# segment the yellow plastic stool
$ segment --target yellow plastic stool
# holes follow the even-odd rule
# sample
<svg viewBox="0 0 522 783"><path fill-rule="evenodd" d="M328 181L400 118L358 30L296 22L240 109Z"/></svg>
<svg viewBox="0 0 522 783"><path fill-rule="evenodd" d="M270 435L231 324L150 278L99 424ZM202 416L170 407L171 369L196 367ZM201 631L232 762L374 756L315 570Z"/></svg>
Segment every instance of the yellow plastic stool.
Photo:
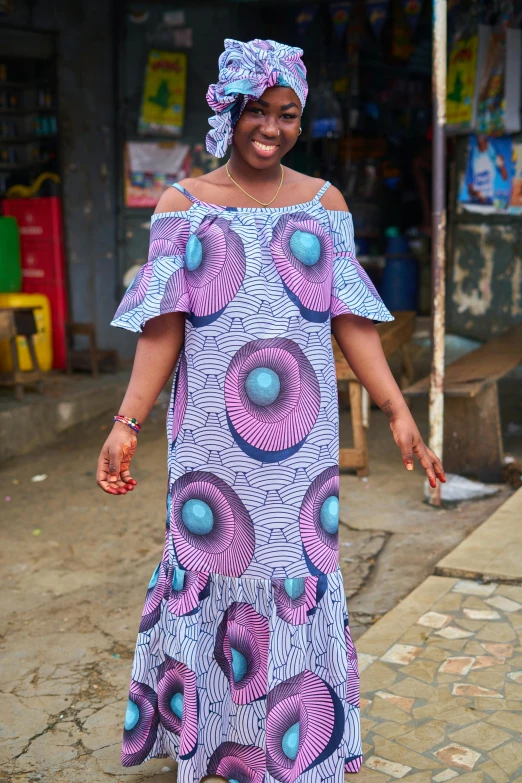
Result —
<svg viewBox="0 0 522 783"><path fill-rule="evenodd" d="M52 366L53 357L52 348L52 331L51 312L49 300L44 294L6 293L0 295L0 308L23 308L27 307L34 308L34 314L38 332L34 337L35 349L41 371L49 371ZM28 371L32 369L32 363L26 338L21 336L16 338L19 363L21 371ZM9 340L0 340L0 372L11 372L13 368L9 344Z"/></svg>

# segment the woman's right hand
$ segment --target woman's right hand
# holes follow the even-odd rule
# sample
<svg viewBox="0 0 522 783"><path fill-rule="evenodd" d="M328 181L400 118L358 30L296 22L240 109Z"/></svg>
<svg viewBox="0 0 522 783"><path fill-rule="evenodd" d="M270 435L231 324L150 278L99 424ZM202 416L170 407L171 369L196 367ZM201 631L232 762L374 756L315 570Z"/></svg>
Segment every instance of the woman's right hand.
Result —
<svg viewBox="0 0 522 783"><path fill-rule="evenodd" d="M123 495L133 490L137 483L130 475L130 463L137 446L137 436L129 426L116 421L112 430L101 450L97 467L96 480L99 487L108 494Z"/></svg>

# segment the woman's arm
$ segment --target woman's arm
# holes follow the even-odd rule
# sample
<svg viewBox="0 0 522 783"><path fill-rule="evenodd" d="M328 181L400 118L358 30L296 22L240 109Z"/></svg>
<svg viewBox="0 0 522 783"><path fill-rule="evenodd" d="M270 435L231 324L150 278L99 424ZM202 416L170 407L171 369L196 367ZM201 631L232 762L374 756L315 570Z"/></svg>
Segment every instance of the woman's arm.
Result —
<svg viewBox="0 0 522 783"><path fill-rule="evenodd" d="M401 392L392 374L384 354L379 335L372 321L359 316L346 314L332 318L332 331L342 352L352 369L377 405L381 408L389 420L394 439L401 451L404 464L407 470L414 470L414 455L418 458L428 477L432 487L436 486L436 476L441 482L445 482L444 470L440 461L432 451L425 445Z"/></svg>
<svg viewBox="0 0 522 783"><path fill-rule="evenodd" d="M136 418L140 423L144 422L177 362L184 340L185 315L181 312L163 314L146 322L138 343L131 378L125 395L118 412L124 416ZM136 434L127 425L116 422L100 453L96 477L98 485L108 494L125 494L133 489L137 482L130 475L130 462L135 451L137 443Z"/></svg>

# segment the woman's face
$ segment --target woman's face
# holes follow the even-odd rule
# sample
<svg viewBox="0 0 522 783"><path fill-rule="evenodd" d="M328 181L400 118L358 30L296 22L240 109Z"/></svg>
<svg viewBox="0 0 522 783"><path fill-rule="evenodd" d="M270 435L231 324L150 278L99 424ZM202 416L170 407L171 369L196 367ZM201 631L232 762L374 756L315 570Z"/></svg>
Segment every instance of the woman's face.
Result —
<svg viewBox="0 0 522 783"><path fill-rule="evenodd" d="M271 87L266 90L258 100L249 100L234 128L233 137L233 148L249 165L257 169L265 169L277 164L280 160L296 143L299 133L301 117L301 104L295 92L290 87Z"/></svg>

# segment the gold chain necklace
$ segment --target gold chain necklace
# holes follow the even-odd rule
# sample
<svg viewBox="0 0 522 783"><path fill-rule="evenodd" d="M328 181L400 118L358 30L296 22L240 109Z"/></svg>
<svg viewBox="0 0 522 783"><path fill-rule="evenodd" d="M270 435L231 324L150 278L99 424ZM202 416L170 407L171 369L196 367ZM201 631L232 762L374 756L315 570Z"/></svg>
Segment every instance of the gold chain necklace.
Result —
<svg viewBox="0 0 522 783"><path fill-rule="evenodd" d="M235 181L230 173L227 160L226 167L226 171L229 178L246 196L253 200L257 203L264 207L266 207L270 205L274 202L278 195L282 186L284 177L284 169L281 163L280 165L281 171L281 177L279 185L275 194L273 198L268 202L263 202L257 199L245 191L238 182Z"/></svg>

